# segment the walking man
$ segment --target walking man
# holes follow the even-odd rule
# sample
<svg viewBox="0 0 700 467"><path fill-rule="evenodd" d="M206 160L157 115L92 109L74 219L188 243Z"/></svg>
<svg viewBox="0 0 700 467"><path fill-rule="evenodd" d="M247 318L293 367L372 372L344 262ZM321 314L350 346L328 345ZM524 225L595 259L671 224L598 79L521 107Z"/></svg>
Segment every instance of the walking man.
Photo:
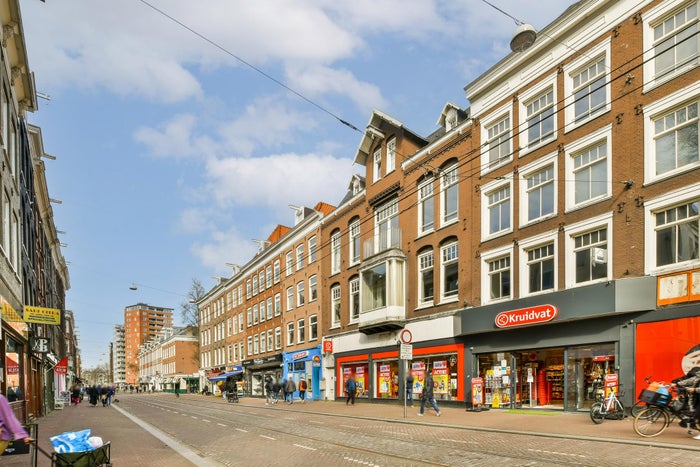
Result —
<svg viewBox="0 0 700 467"><path fill-rule="evenodd" d="M425 379L424 384L421 400L420 411L417 416L424 416L424 412L426 401L430 403L436 412L436 416L440 416L441 414L434 397L434 383L432 375L430 372L428 372Z"/></svg>
<svg viewBox="0 0 700 467"><path fill-rule="evenodd" d="M294 392L297 390L296 385L292 377L290 376L287 381L285 385L285 391L289 396L289 405L293 404Z"/></svg>
<svg viewBox="0 0 700 467"><path fill-rule="evenodd" d="M410 372L408 376L406 379L406 403L411 407L413 407L414 403L413 398L413 392L414 376Z"/></svg>
<svg viewBox="0 0 700 467"><path fill-rule="evenodd" d="M356 381L351 374L346 381L345 388L347 395L346 405L350 404L354 405L356 393L357 392Z"/></svg>
<svg viewBox="0 0 700 467"><path fill-rule="evenodd" d="M299 388L299 396L302 403L305 403L305 396L307 388L307 384L306 379L302 378L299 383L298 390Z"/></svg>

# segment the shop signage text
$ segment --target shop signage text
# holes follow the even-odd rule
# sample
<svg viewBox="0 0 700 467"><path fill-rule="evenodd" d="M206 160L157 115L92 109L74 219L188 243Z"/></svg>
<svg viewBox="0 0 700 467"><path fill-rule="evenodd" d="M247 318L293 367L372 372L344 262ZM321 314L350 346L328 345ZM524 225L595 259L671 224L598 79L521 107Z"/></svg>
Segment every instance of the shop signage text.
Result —
<svg viewBox="0 0 700 467"><path fill-rule="evenodd" d="M541 305L533 307L515 310L505 311L498 314L495 319L495 323L497 327L502 328L540 323L551 321L558 315L558 311L556 307L552 305Z"/></svg>
<svg viewBox="0 0 700 467"><path fill-rule="evenodd" d="M292 356L292 360L298 360L307 358L309 356L309 352L307 351L302 351L300 352L294 353Z"/></svg>
<svg viewBox="0 0 700 467"><path fill-rule="evenodd" d="M323 343L323 351L326 353L333 353L333 341L331 340L324 340Z"/></svg>

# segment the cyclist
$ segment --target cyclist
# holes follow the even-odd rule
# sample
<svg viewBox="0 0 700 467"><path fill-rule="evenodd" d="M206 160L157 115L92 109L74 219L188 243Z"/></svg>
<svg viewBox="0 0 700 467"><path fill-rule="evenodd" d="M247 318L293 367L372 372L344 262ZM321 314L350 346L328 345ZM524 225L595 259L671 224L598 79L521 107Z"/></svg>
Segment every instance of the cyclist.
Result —
<svg viewBox="0 0 700 467"><path fill-rule="evenodd" d="M698 427L700 420L700 394L700 367L694 367L684 376L672 381L675 385L686 390L687 392L692 394L692 397L689 397L689 401L694 409L694 422L690 428L695 429L699 429ZM700 435L696 435L694 439L700 440Z"/></svg>

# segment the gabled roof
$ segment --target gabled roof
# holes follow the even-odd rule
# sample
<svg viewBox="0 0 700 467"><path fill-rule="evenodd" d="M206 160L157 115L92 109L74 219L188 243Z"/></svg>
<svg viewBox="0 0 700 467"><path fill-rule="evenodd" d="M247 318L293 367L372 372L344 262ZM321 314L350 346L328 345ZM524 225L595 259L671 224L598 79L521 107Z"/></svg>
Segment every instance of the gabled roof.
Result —
<svg viewBox="0 0 700 467"><path fill-rule="evenodd" d="M278 224L277 226L270 235L267 240L271 243L271 244L276 242L283 236L292 229L289 227Z"/></svg>
<svg viewBox="0 0 700 467"><path fill-rule="evenodd" d="M365 166L369 153L371 147L376 139L381 139L385 138L385 134L381 129L384 124L388 124L397 129L402 129L406 136L415 138L418 141L427 144L425 139L416 133L406 128L401 122L386 114L380 111L375 109L372 114L362 138L353 162Z"/></svg>

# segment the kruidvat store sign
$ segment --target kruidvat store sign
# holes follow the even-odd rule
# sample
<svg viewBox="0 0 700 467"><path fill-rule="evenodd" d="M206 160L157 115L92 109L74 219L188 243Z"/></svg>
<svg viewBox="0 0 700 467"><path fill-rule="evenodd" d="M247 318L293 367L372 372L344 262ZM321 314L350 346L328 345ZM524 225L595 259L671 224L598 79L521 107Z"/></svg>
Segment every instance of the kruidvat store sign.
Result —
<svg viewBox="0 0 700 467"><path fill-rule="evenodd" d="M551 321L558 316L558 310L554 305L541 305L520 309L501 312L496 315L495 319L495 323L498 328L508 328L535 324L539 324Z"/></svg>

